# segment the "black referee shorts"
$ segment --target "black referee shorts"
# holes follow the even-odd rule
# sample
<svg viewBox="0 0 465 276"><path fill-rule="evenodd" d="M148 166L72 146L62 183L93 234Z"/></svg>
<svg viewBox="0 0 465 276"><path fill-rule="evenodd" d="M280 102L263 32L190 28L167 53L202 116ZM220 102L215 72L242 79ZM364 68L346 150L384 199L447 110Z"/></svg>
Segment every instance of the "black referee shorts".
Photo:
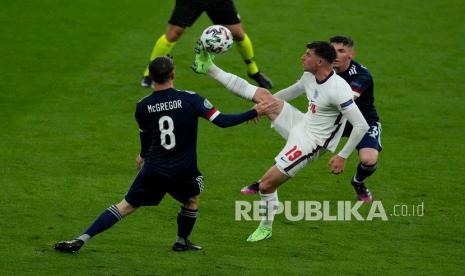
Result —
<svg viewBox="0 0 465 276"><path fill-rule="evenodd" d="M175 7L169 20L170 24L182 27L190 27L198 19L201 14L205 11L213 24L224 25L232 25L240 23L240 19L232 0L176 0Z"/></svg>
<svg viewBox="0 0 465 276"><path fill-rule="evenodd" d="M197 172L187 175L172 177L165 176L150 168L150 166L144 166L139 172L129 190L125 196L125 200L134 207L145 206L149 206L158 205L166 193L170 194L173 198L182 203L187 203L189 199L199 194L203 189L203 176Z"/></svg>

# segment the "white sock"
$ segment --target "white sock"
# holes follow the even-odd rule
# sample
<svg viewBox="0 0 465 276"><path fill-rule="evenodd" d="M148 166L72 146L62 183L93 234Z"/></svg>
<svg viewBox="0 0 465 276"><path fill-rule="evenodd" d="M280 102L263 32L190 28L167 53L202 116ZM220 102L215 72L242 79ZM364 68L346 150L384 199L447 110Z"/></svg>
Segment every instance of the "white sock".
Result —
<svg viewBox="0 0 465 276"><path fill-rule="evenodd" d="M250 84L245 80L233 74L225 72L220 68L213 64L209 69L208 74L216 80L225 86L225 87L236 95L249 100L253 100L252 99L258 87Z"/></svg>
<svg viewBox="0 0 465 276"><path fill-rule="evenodd" d="M91 235L90 237L88 234L84 234L76 238L81 240L84 241L84 243L91 239Z"/></svg>
<svg viewBox="0 0 465 276"><path fill-rule="evenodd" d="M180 244L186 245L186 240L184 238L177 236L177 240L175 241L178 243L182 243Z"/></svg>
<svg viewBox="0 0 465 276"><path fill-rule="evenodd" d="M261 213L263 216L261 220L260 226L270 228L272 228L272 224L274 219L275 214L278 208L279 203L278 198L277 189L275 192L268 194L264 194L260 192L261 199L260 204L260 209L264 211L264 214L262 211Z"/></svg>

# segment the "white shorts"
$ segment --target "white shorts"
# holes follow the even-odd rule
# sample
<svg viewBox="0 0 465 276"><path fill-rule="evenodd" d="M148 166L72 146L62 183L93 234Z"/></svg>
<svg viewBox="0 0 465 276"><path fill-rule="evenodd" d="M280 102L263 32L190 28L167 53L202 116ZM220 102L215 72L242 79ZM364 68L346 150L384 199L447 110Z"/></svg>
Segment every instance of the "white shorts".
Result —
<svg viewBox="0 0 465 276"><path fill-rule="evenodd" d="M304 113L297 109L293 106L288 103L289 102L284 101L283 109L282 110L272 123L272 127L274 127L277 132L285 139L287 139L292 128L293 127L304 118Z"/></svg>
<svg viewBox="0 0 465 276"><path fill-rule="evenodd" d="M277 132L287 140L286 144L280 153L275 158L276 166L281 172L290 177L295 176L297 172L301 170L309 162L313 161L323 154L326 150L314 142L310 133L306 128L304 120L304 114L286 102L285 101L283 109L276 119L274 120L272 125L274 126Z"/></svg>

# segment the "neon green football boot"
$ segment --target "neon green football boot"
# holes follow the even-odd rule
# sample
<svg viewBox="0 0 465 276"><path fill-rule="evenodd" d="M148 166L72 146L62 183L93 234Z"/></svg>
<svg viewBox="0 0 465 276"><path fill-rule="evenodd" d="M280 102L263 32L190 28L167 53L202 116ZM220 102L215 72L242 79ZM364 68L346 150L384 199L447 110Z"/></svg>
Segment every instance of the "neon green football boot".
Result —
<svg viewBox="0 0 465 276"><path fill-rule="evenodd" d="M247 239L247 241L252 242L256 242L264 240L270 238L272 235L272 229L267 227L259 226Z"/></svg>
<svg viewBox="0 0 465 276"><path fill-rule="evenodd" d="M201 74L207 74L209 69L213 64L214 55L210 53L206 50L205 49L200 41L197 41L197 42L196 46L194 50L195 54L195 59L191 67L192 68L194 72Z"/></svg>

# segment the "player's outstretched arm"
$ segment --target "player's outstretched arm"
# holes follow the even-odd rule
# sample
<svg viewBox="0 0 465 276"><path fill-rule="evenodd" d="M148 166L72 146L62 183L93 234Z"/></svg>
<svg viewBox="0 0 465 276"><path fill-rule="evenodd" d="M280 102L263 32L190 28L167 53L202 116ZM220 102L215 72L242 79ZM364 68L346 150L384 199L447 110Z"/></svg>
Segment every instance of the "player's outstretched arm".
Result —
<svg viewBox="0 0 465 276"><path fill-rule="evenodd" d="M296 98L305 92L304 87L301 81L299 79L299 81L292 85L286 88L281 90L274 94L273 95L279 99L283 100L284 101L289 101Z"/></svg>
<svg viewBox="0 0 465 276"><path fill-rule="evenodd" d="M255 118L257 115L256 109L252 109L248 111L243 113L233 114L226 114L220 113L216 118L212 120L212 123L222 128L225 128L234 126Z"/></svg>
<svg viewBox="0 0 465 276"><path fill-rule="evenodd" d="M235 114L224 114L217 111L218 115L211 121L218 126L223 128L230 127L234 126L255 118L259 115L265 115L270 112L276 109L276 102L263 102L254 106L254 108L246 112Z"/></svg>

